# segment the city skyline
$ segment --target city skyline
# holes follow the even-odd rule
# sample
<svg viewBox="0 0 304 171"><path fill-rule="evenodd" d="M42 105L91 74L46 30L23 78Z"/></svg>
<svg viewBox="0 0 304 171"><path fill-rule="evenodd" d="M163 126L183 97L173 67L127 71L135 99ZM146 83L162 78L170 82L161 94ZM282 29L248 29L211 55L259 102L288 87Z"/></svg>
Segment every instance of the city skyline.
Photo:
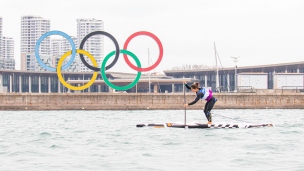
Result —
<svg viewBox="0 0 304 171"><path fill-rule="evenodd" d="M20 58L21 70L42 71L47 70L38 64L35 55L35 49L36 43L41 36L45 33L51 31L50 29L51 21L40 16L29 15L21 16L21 54ZM71 48L70 42L66 38L57 36L59 38L51 38L51 36L46 37L40 44L39 53L40 57L44 63L48 66L55 67L57 64L60 58L64 53L68 52ZM77 21L77 37L70 36L77 47L79 42L89 33L94 31L98 31L103 30L103 21L96 19L90 19L79 18ZM95 58L100 66L103 56L103 38L101 35L92 37L85 43L84 48L90 52ZM84 66L81 62L78 53L72 65L66 71L77 71L86 72L90 70ZM0 62L4 66L3 69L13 69L5 66L7 65L11 67L11 63L7 63L7 59ZM9 52L13 51L13 54L8 54L14 58L14 45L12 45ZM2 46L4 47L0 48L4 54L8 53L5 51L7 46ZM7 43L0 41L6 45ZM10 42L14 44L14 40ZM1 20L0 24L2 24ZM90 61L87 62L91 63Z"/></svg>
<svg viewBox="0 0 304 171"><path fill-rule="evenodd" d="M160 71L173 68L175 66L202 64L209 66L215 66L214 47L214 41L223 66L233 67L234 63L230 56L241 56L238 65L244 66L291 62L302 61L304 54L302 47L304 40L302 31L304 27L302 18L304 2L297 0L291 2L285 0L243 1L237 0L225 1L221 0L211 1L165 1L149 1L143 2L132 0L127 2L119 1L100 1L90 0L85 3L72 3L55 0L46 6L43 1L28 0L20 2L14 0L2 2L0 15L3 19L3 35L14 38L16 44L15 59L20 45L18 28L20 23L20 17L28 14L40 16L52 20L51 30L61 30L72 36L77 35L75 28L77 18L95 18L102 19L105 23L104 30L112 34L122 47L125 41L132 33L142 30L150 31L159 37L164 47L164 58L156 70ZM143 66L148 67L148 47L153 61L158 57L158 49L154 41L149 38L139 37L131 41L136 45L128 47L133 52L140 58ZM123 70L135 72L127 66L121 54L117 64L111 71ZM114 50L113 43L105 38L105 55ZM12 11L15 2L24 7ZM66 5L74 10L66 12ZM56 13L55 9L62 12ZM142 45L138 45L139 41Z"/></svg>

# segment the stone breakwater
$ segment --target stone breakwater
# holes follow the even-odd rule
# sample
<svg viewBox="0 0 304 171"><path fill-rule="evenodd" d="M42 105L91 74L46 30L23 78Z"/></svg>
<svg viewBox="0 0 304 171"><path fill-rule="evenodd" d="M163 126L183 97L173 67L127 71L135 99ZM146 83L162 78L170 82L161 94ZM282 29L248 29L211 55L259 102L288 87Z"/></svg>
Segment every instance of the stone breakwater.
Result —
<svg viewBox="0 0 304 171"><path fill-rule="evenodd" d="M59 93L50 93L52 94L44 93L39 94L21 93L4 93L0 95L0 110L183 110L184 94L182 93L165 93L159 94L137 93ZM214 93L214 95L218 100L214 108L215 109L277 109L275 108L283 109L287 108L304 109L304 95L301 93L272 93L268 94L246 93ZM203 109L205 102L199 100L198 104L188 107L187 110L198 109ZM195 93L186 93L186 101L191 103L195 98Z"/></svg>

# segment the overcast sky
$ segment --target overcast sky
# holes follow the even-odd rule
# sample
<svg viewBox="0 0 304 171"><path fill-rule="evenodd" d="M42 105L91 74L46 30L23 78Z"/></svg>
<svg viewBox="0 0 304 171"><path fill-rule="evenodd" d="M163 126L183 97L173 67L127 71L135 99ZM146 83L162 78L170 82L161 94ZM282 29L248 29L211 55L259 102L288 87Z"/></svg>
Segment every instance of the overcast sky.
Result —
<svg viewBox="0 0 304 171"><path fill-rule="evenodd" d="M15 57L18 70L20 66L20 30L21 16L28 15L40 16L51 20L51 30L60 30L72 36L77 36L76 19L81 18L92 18L104 20L104 30L115 36L122 50L125 40L136 31L148 31L153 33L161 40L164 50L163 62L154 70L159 71L170 69L175 66L181 66L185 64L202 64L211 66L215 65L214 48L215 43L223 66L230 67L235 66L230 56L241 56L238 66L244 66L303 61L304 57L304 0L298 0L84 0L2 0L0 4L0 15L3 19L3 36L12 37L15 41ZM128 49L136 54L144 67L148 67L148 47L153 63L158 58L158 49L156 43L145 35L132 40ZM127 65L121 55L117 64L110 71L134 72ZM114 45L109 39L105 38L105 55L114 50Z"/></svg>

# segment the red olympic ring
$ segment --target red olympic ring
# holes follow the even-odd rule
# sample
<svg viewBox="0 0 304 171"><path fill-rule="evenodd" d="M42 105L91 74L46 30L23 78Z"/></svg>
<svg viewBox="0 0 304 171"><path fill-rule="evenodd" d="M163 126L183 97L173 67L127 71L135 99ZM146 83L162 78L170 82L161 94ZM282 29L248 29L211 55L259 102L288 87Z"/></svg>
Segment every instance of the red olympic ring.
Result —
<svg viewBox="0 0 304 171"><path fill-rule="evenodd" d="M158 38L158 37L151 33L146 31L140 31L131 35L126 41L123 47L124 50L127 50L127 47L130 41L135 37L141 35L145 35L150 37L154 39L156 42L159 48L159 55L158 59L152 66L145 68L140 68L133 65L129 60L126 54L123 54L125 60L128 65L133 69L139 72L144 72L149 71L153 69L157 66L158 66L162 59L163 55L163 47L161 42Z"/></svg>

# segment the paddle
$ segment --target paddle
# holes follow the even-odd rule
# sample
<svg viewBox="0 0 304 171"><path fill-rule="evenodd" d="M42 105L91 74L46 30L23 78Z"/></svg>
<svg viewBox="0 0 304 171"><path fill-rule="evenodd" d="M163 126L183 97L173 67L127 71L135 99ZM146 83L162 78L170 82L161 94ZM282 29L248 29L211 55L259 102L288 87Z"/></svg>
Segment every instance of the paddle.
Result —
<svg viewBox="0 0 304 171"><path fill-rule="evenodd" d="M184 107L184 125L186 129L186 107ZM185 87L184 89L184 104L186 104L186 100L185 91Z"/></svg>

